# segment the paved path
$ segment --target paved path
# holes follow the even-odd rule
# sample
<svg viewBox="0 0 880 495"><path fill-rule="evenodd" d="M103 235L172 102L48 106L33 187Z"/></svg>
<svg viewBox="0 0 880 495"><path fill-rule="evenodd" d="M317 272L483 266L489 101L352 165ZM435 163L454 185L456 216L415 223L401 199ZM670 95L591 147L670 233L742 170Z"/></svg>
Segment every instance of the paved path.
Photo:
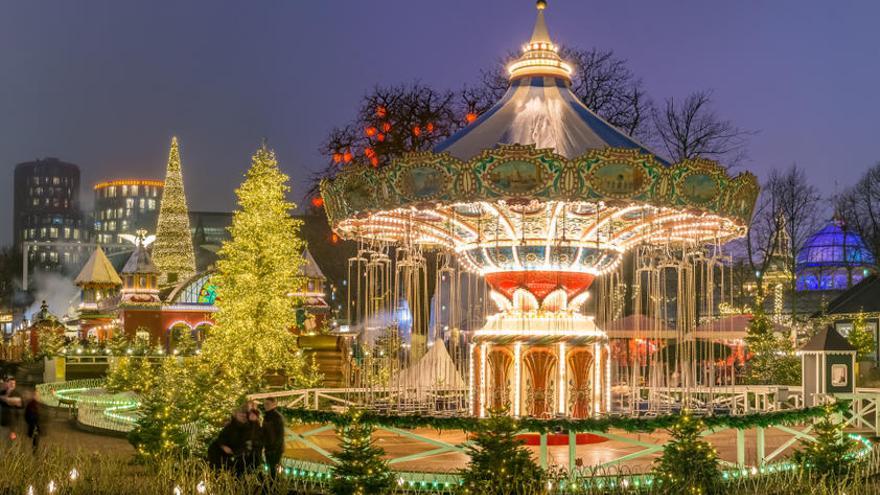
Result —
<svg viewBox="0 0 880 495"><path fill-rule="evenodd" d="M112 454L134 454L134 449L125 437L100 434L87 432L78 428L74 422L73 414L64 409L44 407L40 410L44 416L45 435L41 440L44 447L56 447L89 453ZM19 441L28 441L29 439L25 436L26 428L22 417L18 417L17 425Z"/></svg>

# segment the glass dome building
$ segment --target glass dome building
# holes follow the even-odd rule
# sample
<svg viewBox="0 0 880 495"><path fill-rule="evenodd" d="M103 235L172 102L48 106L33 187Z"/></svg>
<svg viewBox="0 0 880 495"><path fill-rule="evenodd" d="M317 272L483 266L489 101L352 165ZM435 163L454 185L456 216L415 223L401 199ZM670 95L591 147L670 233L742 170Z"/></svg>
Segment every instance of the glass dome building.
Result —
<svg viewBox="0 0 880 495"><path fill-rule="evenodd" d="M876 269L876 260L859 235L846 229L845 224L838 220L834 220L811 236L798 254L796 262L796 288L800 291L844 290L859 282Z"/></svg>

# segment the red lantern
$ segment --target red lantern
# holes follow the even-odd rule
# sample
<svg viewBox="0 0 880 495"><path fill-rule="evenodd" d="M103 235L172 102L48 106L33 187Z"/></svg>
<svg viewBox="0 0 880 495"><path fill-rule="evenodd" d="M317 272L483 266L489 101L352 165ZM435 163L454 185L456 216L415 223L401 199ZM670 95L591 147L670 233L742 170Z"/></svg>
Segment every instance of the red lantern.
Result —
<svg viewBox="0 0 880 495"><path fill-rule="evenodd" d="M377 168L379 163L378 158L375 156L374 156L370 158L371 165L375 168Z"/></svg>
<svg viewBox="0 0 880 495"><path fill-rule="evenodd" d="M385 138L385 134L381 133L378 133L376 137L377 141L382 142L384 142Z"/></svg>
<svg viewBox="0 0 880 495"><path fill-rule="evenodd" d="M336 163L340 163L343 159L343 154L341 153L334 153L333 156L333 162Z"/></svg>
<svg viewBox="0 0 880 495"><path fill-rule="evenodd" d="M320 196L316 196L312 198L311 202L313 206L317 208L321 208L324 204L324 199Z"/></svg>
<svg viewBox="0 0 880 495"><path fill-rule="evenodd" d="M421 135L421 128L418 126L414 126L412 131L414 135L415 136L417 137Z"/></svg>
<svg viewBox="0 0 880 495"><path fill-rule="evenodd" d="M352 161L353 157L353 156L350 150L346 150L346 151L343 156L343 159L345 163L348 163Z"/></svg>
<svg viewBox="0 0 880 495"><path fill-rule="evenodd" d="M377 132L377 128L373 126L369 126L365 128L365 132L366 136L370 137L374 136Z"/></svg>
<svg viewBox="0 0 880 495"><path fill-rule="evenodd" d="M467 113L466 118L467 123L473 123L477 118L477 114L472 112L468 112L470 113Z"/></svg>
<svg viewBox="0 0 880 495"><path fill-rule="evenodd" d="M340 240L339 236L335 233L331 233L331 237L330 240L332 244L338 244Z"/></svg>
<svg viewBox="0 0 880 495"><path fill-rule="evenodd" d="M367 157L373 157L375 156L375 152L372 148L368 147L369 148L365 148L364 152Z"/></svg>
<svg viewBox="0 0 880 495"><path fill-rule="evenodd" d="M382 130L387 133L388 132L390 131L392 126L391 125L389 122L384 122L382 125Z"/></svg>
<svg viewBox="0 0 880 495"><path fill-rule="evenodd" d="M376 116L380 118L384 118L387 114L387 110L383 105L382 107L381 105L377 107L376 112Z"/></svg>
<svg viewBox="0 0 880 495"><path fill-rule="evenodd" d="M434 131L434 127L433 123L429 122L426 126L426 129L428 133L432 133Z"/></svg>

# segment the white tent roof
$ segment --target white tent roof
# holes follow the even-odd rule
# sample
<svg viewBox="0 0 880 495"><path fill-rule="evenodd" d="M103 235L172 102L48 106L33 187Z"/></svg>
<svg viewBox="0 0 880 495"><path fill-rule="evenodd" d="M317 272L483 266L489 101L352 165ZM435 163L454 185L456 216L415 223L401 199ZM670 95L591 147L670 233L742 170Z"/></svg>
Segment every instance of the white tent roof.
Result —
<svg viewBox="0 0 880 495"><path fill-rule="evenodd" d="M458 388L464 388L466 384L457 369L442 340L437 338L433 344L421 359L416 363L408 368L401 370L390 382L395 385L406 388L412 388L420 390Z"/></svg>

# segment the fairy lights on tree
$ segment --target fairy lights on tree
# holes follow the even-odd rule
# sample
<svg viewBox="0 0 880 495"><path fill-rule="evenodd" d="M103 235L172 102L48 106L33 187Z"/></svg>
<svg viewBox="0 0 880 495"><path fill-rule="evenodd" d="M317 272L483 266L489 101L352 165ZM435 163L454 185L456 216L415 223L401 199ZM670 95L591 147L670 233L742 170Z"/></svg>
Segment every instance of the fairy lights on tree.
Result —
<svg viewBox="0 0 880 495"><path fill-rule="evenodd" d="M218 290L216 324L203 346L202 355L218 370L228 372L230 380L240 382L239 393L260 390L264 384L267 373L282 372L295 383L304 383L303 356L297 349L295 336L289 331L296 325L295 307L290 294L300 291L303 281L298 272L304 261L301 255L305 246L299 235L301 223L290 215L295 205L287 200L289 178L279 170L275 154L264 145L255 154L245 180L236 191L239 205L230 228L231 239L220 250L216 283Z"/></svg>
<svg viewBox="0 0 880 495"><path fill-rule="evenodd" d="M543 493L543 488L547 480L547 474L535 461L530 452L516 436L522 429L520 423L515 419L509 416L505 410L491 410L489 419L485 420L474 433L472 443L467 450L470 460L466 469L460 473L462 480L462 494L514 494Z"/></svg>
<svg viewBox="0 0 880 495"><path fill-rule="evenodd" d="M172 139L157 227L156 240L152 248L152 260L162 273L160 277L160 284L170 283L185 280L195 274L196 270L189 220L189 216L182 175L180 155L177 138Z"/></svg>
<svg viewBox="0 0 880 495"><path fill-rule="evenodd" d="M679 421L668 429L671 438L664 448L662 456L655 461L653 473L662 493L688 493L695 494L714 493L714 489L720 485L722 475L719 466L718 454L713 446L703 439L702 432L707 428L701 419L694 417L685 410L680 417Z"/></svg>
<svg viewBox="0 0 880 495"><path fill-rule="evenodd" d="M857 443L848 438L844 433L845 423L837 419L838 413L832 404L826 404L824 416L814 424L815 441L801 440L801 449L795 452L794 459L803 468L819 476L834 476L846 473L852 466L856 459L855 455Z"/></svg>
<svg viewBox="0 0 880 495"><path fill-rule="evenodd" d="M376 446L372 439L373 425L361 422L362 410L353 410L348 413L351 421L346 425L337 427L337 433L342 440L342 450L334 455L339 463L334 468L331 486L332 493L339 495L366 495L387 493L393 488L394 478L392 473L383 457L385 453L383 449Z"/></svg>

